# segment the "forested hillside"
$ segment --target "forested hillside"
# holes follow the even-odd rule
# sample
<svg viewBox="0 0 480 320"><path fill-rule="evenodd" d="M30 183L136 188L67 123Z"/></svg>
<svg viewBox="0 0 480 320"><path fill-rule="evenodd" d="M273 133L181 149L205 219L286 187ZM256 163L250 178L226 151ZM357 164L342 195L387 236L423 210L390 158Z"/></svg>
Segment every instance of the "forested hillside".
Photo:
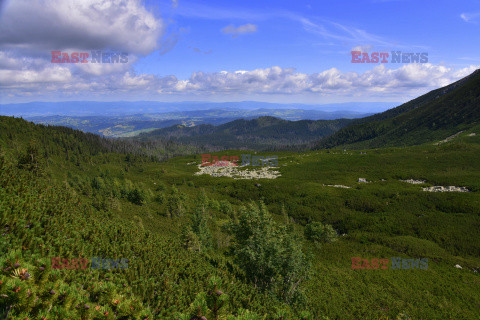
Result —
<svg viewBox="0 0 480 320"><path fill-rule="evenodd" d="M364 148L392 146L401 146L414 145L441 140L458 132L472 127L480 122L480 69L469 76L443 88L432 91L400 106L372 116L355 120L350 125L319 141L316 148L330 148L336 146L350 146L356 148Z"/></svg>
<svg viewBox="0 0 480 320"><path fill-rule="evenodd" d="M105 153L118 153L127 154L131 156L143 156L142 161L156 161L174 156L193 153L202 151L202 149L188 145L183 145L164 139L159 138L154 141L146 142L105 138L97 135L80 131L65 127L55 126L35 125L20 118L6 117L0 115L0 146L11 150L18 154L26 143L34 144L41 152L41 156L46 158L57 157L60 159L75 163L89 160L90 157Z"/></svg>
<svg viewBox="0 0 480 320"><path fill-rule="evenodd" d="M250 120L240 119L216 126L205 124L193 127L188 127L179 125L156 130L148 133L141 134L138 138L142 140L150 141L159 138L168 138L178 142L220 148L232 149L237 148L247 148L257 150L272 150L291 149L313 141L323 136L329 135L348 125L352 120L348 119L328 120L306 120L292 121L284 120L273 117L258 117L260 118Z"/></svg>

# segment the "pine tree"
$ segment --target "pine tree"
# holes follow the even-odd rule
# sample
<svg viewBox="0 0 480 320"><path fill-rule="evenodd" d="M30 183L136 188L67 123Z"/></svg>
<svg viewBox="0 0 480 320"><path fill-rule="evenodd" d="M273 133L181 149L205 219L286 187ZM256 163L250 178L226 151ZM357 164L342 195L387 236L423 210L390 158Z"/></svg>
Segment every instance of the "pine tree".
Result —
<svg viewBox="0 0 480 320"><path fill-rule="evenodd" d="M235 259L251 281L261 289L271 291L284 300L289 302L303 299L302 295L301 284L308 276L309 263L302 251L301 242L283 226L277 225L273 220L264 203L260 202L259 206L253 203L246 208L243 208L237 222L233 221L228 228L235 241L234 248Z"/></svg>
<svg viewBox="0 0 480 320"><path fill-rule="evenodd" d="M37 175L41 175L44 173L42 165L43 159L40 152L36 140L31 140L28 145L24 154L19 157L18 162L18 167L25 170L31 171Z"/></svg>
<svg viewBox="0 0 480 320"><path fill-rule="evenodd" d="M212 236L210 230L208 226L208 214L205 208L201 207L194 211L192 215L191 222L191 227L192 231L196 234L202 246L202 251L211 247L212 243L211 244Z"/></svg>

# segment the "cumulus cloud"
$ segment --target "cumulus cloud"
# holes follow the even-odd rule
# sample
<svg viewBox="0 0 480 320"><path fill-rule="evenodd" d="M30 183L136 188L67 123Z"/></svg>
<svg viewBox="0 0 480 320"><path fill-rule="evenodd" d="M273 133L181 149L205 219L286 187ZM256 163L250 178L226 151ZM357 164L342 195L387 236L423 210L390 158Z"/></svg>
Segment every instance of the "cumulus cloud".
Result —
<svg viewBox="0 0 480 320"><path fill-rule="evenodd" d="M257 95L271 95L275 96L294 95L303 96L358 97L411 98L432 89L447 85L473 72L478 66L456 69L440 65L427 64L407 64L395 69L389 69L384 63L362 73L354 72L346 72L333 68L316 73L301 73L292 68L283 68L276 66L261 69L211 72L194 72L188 79L179 79L173 75L161 77L150 74L136 74L128 64L59 64L43 63L38 59L16 58L0 50L0 96L17 97L34 96L38 98L50 94L60 97L65 97L81 99L96 97L136 97L161 98L167 96L198 96L211 97L212 95L225 96L233 95L247 97Z"/></svg>
<svg viewBox="0 0 480 320"><path fill-rule="evenodd" d="M257 30L257 26L253 24L246 24L236 27L233 25L229 25L225 27L220 31L225 34L229 34L235 37L236 36L244 34L255 33Z"/></svg>
<svg viewBox="0 0 480 320"><path fill-rule="evenodd" d="M0 70L8 70L17 69L21 68L22 64L21 61L18 60L13 57L9 54L5 52L0 51Z"/></svg>
<svg viewBox="0 0 480 320"><path fill-rule="evenodd" d="M0 70L0 83L2 83L2 87L15 86L21 86L25 84L40 84L52 82L57 82L66 83L72 79L71 73L69 69L62 66L55 65L41 70Z"/></svg>
<svg viewBox="0 0 480 320"><path fill-rule="evenodd" d="M475 70L474 66L460 70L456 70L442 66L429 64L409 64L396 69L389 69L382 65L377 66L363 73L349 72L342 72L334 67L319 73L308 74L296 72L294 68L281 68L277 66L270 68L229 72L225 71L212 73L194 72L189 79L183 82L181 91L198 93L202 92L215 93L240 92L247 93L292 94L315 93L338 95L346 95L360 92L366 95L370 93L383 92L389 93L396 92L406 92L420 88L434 88L446 85L458 79L467 75Z"/></svg>
<svg viewBox="0 0 480 320"><path fill-rule="evenodd" d="M84 90L99 90L103 88L113 91L117 90L116 81L132 69L132 65L139 57L162 47L161 39L165 32L165 26L162 20L156 17L144 7L140 0L16 0L5 2L0 18L0 88L14 91L19 95L36 93L42 96L42 91L57 90L74 93ZM128 63L97 63L51 64L51 51L62 51L70 54L74 52L90 52L94 50L128 54ZM113 85L100 85L104 81ZM169 49L176 44L171 43Z"/></svg>
<svg viewBox="0 0 480 320"><path fill-rule="evenodd" d="M163 22L146 9L139 0L74 0L70 1L56 0L17 0L7 2L0 18L0 47L36 51L73 49L94 50L108 49L140 54L148 54L157 48L157 42L164 29Z"/></svg>

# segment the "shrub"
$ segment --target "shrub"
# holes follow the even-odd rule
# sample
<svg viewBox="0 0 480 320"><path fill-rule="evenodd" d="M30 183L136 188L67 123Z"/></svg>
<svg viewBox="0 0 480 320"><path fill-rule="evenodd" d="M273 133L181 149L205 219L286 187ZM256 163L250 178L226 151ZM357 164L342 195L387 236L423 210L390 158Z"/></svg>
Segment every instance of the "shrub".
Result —
<svg viewBox="0 0 480 320"><path fill-rule="evenodd" d="M128 200L134 204L139 205L143 205L146 201L146 196L144 191L136 187L128 193L127 198Z"/></svg>
<svg viewBox="0 0 480 320"><path fill-rule="evenodd" d="M21 169L27 170L35 173L38 175L44 174L42 166L43 158L35 141L30 141L24 154L19 157L17 166Z"/></svg>
<svg viewBox="0 0 480 320"><path fill-rule="evenodd" d="M325 225L319 222L311 222L305 227L304 234L307 239L316 242L332 242L336 240L338 236L337 232L333 228L332 226L327 224Z"/></svg>
<svg viewBox="0 0 480 320"><path fill-rule="evenodd" d="M292 234L287 232L287 228L274 222L265 205L261 202L259 207L252 202L247 208L243 208L238 220L230 224L227 228L233 236L235 241L233 248L235 259L251 281L257 286L264 290L268 290L277 294L282 300L290 302L299 301L303 296L300 285L308 276L307 272L309 264L301 248L301 242Z"/></svg>

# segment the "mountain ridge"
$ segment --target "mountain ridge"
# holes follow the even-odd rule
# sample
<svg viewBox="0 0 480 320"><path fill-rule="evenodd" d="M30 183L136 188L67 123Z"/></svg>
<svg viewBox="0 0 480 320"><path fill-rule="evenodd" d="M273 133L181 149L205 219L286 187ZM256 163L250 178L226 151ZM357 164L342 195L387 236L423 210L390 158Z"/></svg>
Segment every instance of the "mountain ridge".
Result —
<svg viewBox="0 0 480 320"><path fill-rule="evenodd" d="M238 148L267 149L276 147L297 146L306 144L315 140L320 136L330 134L345 126L353 120L348 119L326 120L305 120L291 121L269 116L264 116L258 118L249 120L245 119L239 119L216 126L208 124L203 124L191 127L176 125L166 128L159 129L146 133L140 134L137 138L141 140L150 140L158 138L169 139L183 143L192 143L216 146L226 148Z"/></svg>
<svg viewBox="0 0 480 320"><path fill-rule="evenodd" d="M353 120L350 125L329 136L318 141L314 148L329 148L341 146L346 146L354 148L370 148L415 145L443 139L457 132L470 128L480 120L480 70L477 70L468 76L442 88L437 89L390 110L364 118Z"/></svg>

